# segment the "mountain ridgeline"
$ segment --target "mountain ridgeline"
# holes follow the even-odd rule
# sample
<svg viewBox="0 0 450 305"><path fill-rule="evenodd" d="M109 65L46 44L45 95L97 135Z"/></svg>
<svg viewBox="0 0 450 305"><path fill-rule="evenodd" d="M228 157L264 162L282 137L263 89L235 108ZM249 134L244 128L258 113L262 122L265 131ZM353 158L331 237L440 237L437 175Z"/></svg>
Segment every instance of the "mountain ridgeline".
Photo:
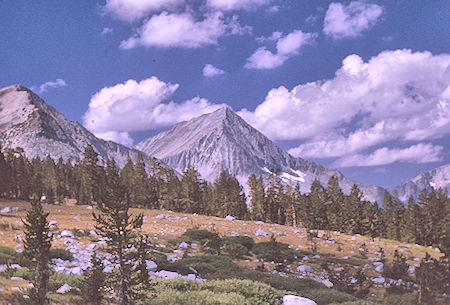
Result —
<svg viewBox="0 0 450 305"><path fill-rule="evenodd" d="M303 194L309 192L312 183L316 179L325 186L331 177L336 177L345 194L349 194L354 183L362 192L366 200L382 202L384 189L376 186L365 185L349 179L339 172L300 158L296 158L281 149L261 133L247 123L228 107L224 107L186 122L179 123L168 130L142 141L132 148L98 138L77 122L70 121L62 114L47 104L32 91L21 85L13 85L0 90L0 145L4 148L22 147L27 158L39 157L44 158L48 155L55 160L59 158L73 162L81 156L86 146L91 145L101 159L108 160L114 158L118 167L123 168L129 155L134 162L139 152L143 152L143 160L148 170L151 166L151 158L156 157L177 171L178 176L189 167L197 169L203 179L213 183L223 171L235 176L248 192L247 180L250 175L263 175L266 181L277 169L284 183L294 185L298 183ZM450 191L450 165L446 165L420 175L390 190L398 193L400 199L405 202L411 196L416 199L422 189L442 188Z"/></svg>
<svg viewBox="0 0 450 305"><path fill-rule="evenodd" d="M331 176L337 177L341 187L346 194L350 192L352 185L356 184L362 191L366 199L371 201L382 200L384 190L380 187L361 184L347 178L337 170L331 170L312 162L300 158L296 158L281 149L260 132L248 124L228 107L223 107L212 113L203 115L186 122L178 123L172 128L138 143L135 148L149 155L160 159L176 170L181 171L188 167L196 168L205 179L211 182L215 180L223 170L237 177L244 186L251 174L268 176L273 170L280 170L280 175L284 182L294 184L299 183L301 192L309 192L312 182L317 179L326 186Z"/></svg>
<svg viewBox="0 0 450 305"><path fill-rule="evenodd" d="M37 95L25 87L18 85L13 85L0 90L0 143L2 147L16 148L21 147L28 158L39 157L43 158L49 155L55 160L61 157L66 161L72 161L81 156L85 148L90 143L104 160L114 158L119 167L123 167L128 155L135 161L138 151L113 142L99 139L77 122L70 121L62 114L47 104ZM149 157L143 156L149 162Z"/></svg>

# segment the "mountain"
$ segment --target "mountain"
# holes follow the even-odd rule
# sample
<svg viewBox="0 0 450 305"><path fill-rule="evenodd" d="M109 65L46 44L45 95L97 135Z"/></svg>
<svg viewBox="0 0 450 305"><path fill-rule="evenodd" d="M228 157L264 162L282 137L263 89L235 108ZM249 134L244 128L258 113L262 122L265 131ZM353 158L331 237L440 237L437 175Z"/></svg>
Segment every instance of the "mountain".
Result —
<svg viewBox="0 0 450 305"><path fill-rule="evenodd" d="M38 96L24 86L15 85L0 89L0 144L4 147L23 147L26 157L31 158L37 156L44 157L49 155L54 159L61 157L65 160L75 160L76 156L81 156L86 146L90 143L102 159L109 159L114 158L120 168L124 165L129 154L135 160L138 151L110 141L105 141L96 137L77 122L70 121L59 112L47 104Z"/></svg>
<svg viewBox="0 0 450 305"><path fill-rule="evenodd" d="M394 188L390 190L392 192L397 191L400 200L407 202L407 201L411 195L415 200L421 191L425 188L428 190L441 188L446 189L450 192L450 163L421 174L410 180L405 182Z"/></svg>
<svg viewBox="0 0 450 305"><path fill-rule="evenodd" d="M366 199L373 201L382 199L384 190L380 187L364 185L346 178L338 170L332 170L300 158L296 158L281 149L260 132L248 124L228 107L223 107L209 114L203 115L186 122L178 123L171 129L144 140L136 145L135 148L162 160L168 165L177 170L182 171L189 166L196 168L205 180L214 181L223 169L236 177L244 186L250 174L269 174L271 169L280 169L282 178L286 182L300 183L301 192L309 192L311 183L317 178L326 186L330 177L335 176L339 179L340 185L345 193L349 193L352 185L356 183L363 192Z"/></svg>

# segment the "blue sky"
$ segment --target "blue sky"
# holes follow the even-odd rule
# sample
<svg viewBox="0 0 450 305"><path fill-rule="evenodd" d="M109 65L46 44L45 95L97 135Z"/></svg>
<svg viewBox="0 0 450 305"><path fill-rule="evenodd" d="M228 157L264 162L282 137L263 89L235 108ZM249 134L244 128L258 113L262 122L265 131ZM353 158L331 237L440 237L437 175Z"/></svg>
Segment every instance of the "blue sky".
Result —
<svg viewBox="0 0 450 305"><path fill-rule="evenodd" d="M73 1L61 0L32 1L0 1L0 87L18 83L30 87L46 101L71 119L79 121L98 136L131 145L176 123L211 111L225 104L229 105L251 124L294 155L339 169L347 176L362 182L388 187L393 186L422 172L450 162L450 2L446 0L351 1L285 0L113 0L102 1L82 0Z"/></svg>

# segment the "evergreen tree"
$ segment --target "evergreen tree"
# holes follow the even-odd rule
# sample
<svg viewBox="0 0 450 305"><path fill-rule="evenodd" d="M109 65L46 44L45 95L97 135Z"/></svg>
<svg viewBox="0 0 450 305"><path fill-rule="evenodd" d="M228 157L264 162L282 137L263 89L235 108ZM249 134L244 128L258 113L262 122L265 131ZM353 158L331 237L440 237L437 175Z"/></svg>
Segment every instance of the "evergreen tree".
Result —
<svg viewBox="0 0 450 305"><path fill-rule="evenodd" d="M91 257L91 265L85 273L82 288L82 297L86 304L95 305L99 305L103 303L104 293L106 276L103 270L104 266L100 258L98 258L96 253L94 252Z"/></svg>
<svg viewBox="0 0 450 305"><path fill-rule="evenodd" d="M139 206L154 208L159 208L157 195L158 189L155 185L152 189L149 183L149 178L146 171L144 162L143 157L140 152L137 157L136 162L133 173L133 183L132 202Z"/></svg>
<svg viewBox="0 0 450 305"><path fill-rule="evenodd" d="M342 208L344 204L344 195L339 185L338 180L336 176L331 176L328 182L327 192L330 203L327 213L327 216L330 230L334 230L341 231L343 230L343 210Z"/></svg>
<svg viewBox="0 0 450 305"><path fill-rule="evenodd" d="M81 179L78 201L79 204L89 204L96 200L97 194L101 189L99 186L99 182L100 178L99 176L98 155L90 144L88 144L85 149L83 155L83 159L81 163Z"/></svg>
<svg viewBox="0 0 450 305"><path fill-rule="evenodd" d="M263 178L260 176L257 178L253 173L248 180L248 185L250 189L250 195L251 209L252 219L255 220L264 221L264 222L268 221L268 208L266 202Z"/></svg>
<svg viewBox="0 0 450 305"><path fill-rule="evenodd" d="M28 210L25 220L22 221L25 227L24 252L25 256L32 261L34 268L34 274L33 287L31 295L31 300L36 304L40 305L49 303L47 297L49 274L49 267L48 265L50 258L49 254L51 245L52 237L47 219L49 213L45 213L36 195L31 202L31 209Z"/></svg>
<svg viewBox="0 0 450 305"><path fill-rule="evenodd" d="M224 171L222 171L219 177L214 183L214 196L216 204L218 210L218 216L223 217L230 215L240 219L247 219L247 211L245 195L244 195L242 187L234 176L228 174Z"/></svg>
<svg viewBox="0 0 450 305"><path fill-rule="evenodd" d="M328 211L327 211L329 204L327 192L318 179L315 179L312 183L310 189L311 208L312 218L313 223L312 226L313 229L328 229L328 216L327 218Z"/></svg>
<svg viewBox="0 0 450 305"><path fill-rule="evenodd" d="M183 173L181 181L181 201L183 206L182 210L189 213L199 213L202 209L202 197L200 185L201 185L200 176L197 170L193 168L189 167Z"/></svg>
<svg viewBox="0 0 450 305"><path fill-rule="evenodd" d="M98 207L100 214L93 213L93 217L96 222L95 226L97 234L105 238L107 242L107 252L112 255L113 261L119 266L115 276L116 284L116 293L119 305L127 305L132 303L132 299L131 290L132 286L131 279L132 260L134 256L133 250L137 244L137 232L141 229L143 222L143 215L141 214L133 218L129 213L130 206L126 199L125 189L120 180L120 176L113 160L107 162L106 172L107 184L103 195L99 198Z"/></svg>
<svg viewBox="0 0 450 305"><path fill-rule="evenodd" d="M126 199L129 203L132 206L136 206L136 202L132 199L132 195L130 195L134 193L134 165L130 157L131 156L127 156L127 160L123 168L120 173L120 177L122 185L125 187L126 193Z"/></svg>

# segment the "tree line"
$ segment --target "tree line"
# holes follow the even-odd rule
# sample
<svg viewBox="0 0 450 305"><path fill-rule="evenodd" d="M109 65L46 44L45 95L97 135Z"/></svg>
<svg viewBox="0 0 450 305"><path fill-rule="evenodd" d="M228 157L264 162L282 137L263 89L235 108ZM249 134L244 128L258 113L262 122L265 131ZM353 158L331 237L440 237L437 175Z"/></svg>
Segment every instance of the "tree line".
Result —
<svg viewBox="0 0 450 305"><path fill-rule="evenodd" d="M330 177L326 188L316 179L311 185L310 192L306 194L302 193L298 184L287 184L283 182L278 171L274 170L268 177L251 175L248 180L248 199L244 193L243 188L235 177L223 171L212 184L202 180L197 170L189 167L179 177L175 171L154 158L147 169L140 153L134 163L129 157L122 170L118 173L117 184L114 196L122 198L129 206L217 216L222 217L229 215L245 220L252 220L297 226L302 226L309 229L317 229L387 238L421 245L438 247L449 256L450 236L450 200L446 191L441 189L422 190L417 199L409 198L407 205L400 201L397 195L385 192L382 205L364 200L362 193L355 184L348 195L344 194L336 177ZM97 203L106 196L108 172L117 171L114 160L99 160L98 154L88 144L81 158L72 163L61 158L55 162L51 157L27 159L22 149L4 149L0 154L0 197L28 200L33 194L46 196L47 203L61 202L66 198L75 198L78 204L92 204Z"/></svg>

